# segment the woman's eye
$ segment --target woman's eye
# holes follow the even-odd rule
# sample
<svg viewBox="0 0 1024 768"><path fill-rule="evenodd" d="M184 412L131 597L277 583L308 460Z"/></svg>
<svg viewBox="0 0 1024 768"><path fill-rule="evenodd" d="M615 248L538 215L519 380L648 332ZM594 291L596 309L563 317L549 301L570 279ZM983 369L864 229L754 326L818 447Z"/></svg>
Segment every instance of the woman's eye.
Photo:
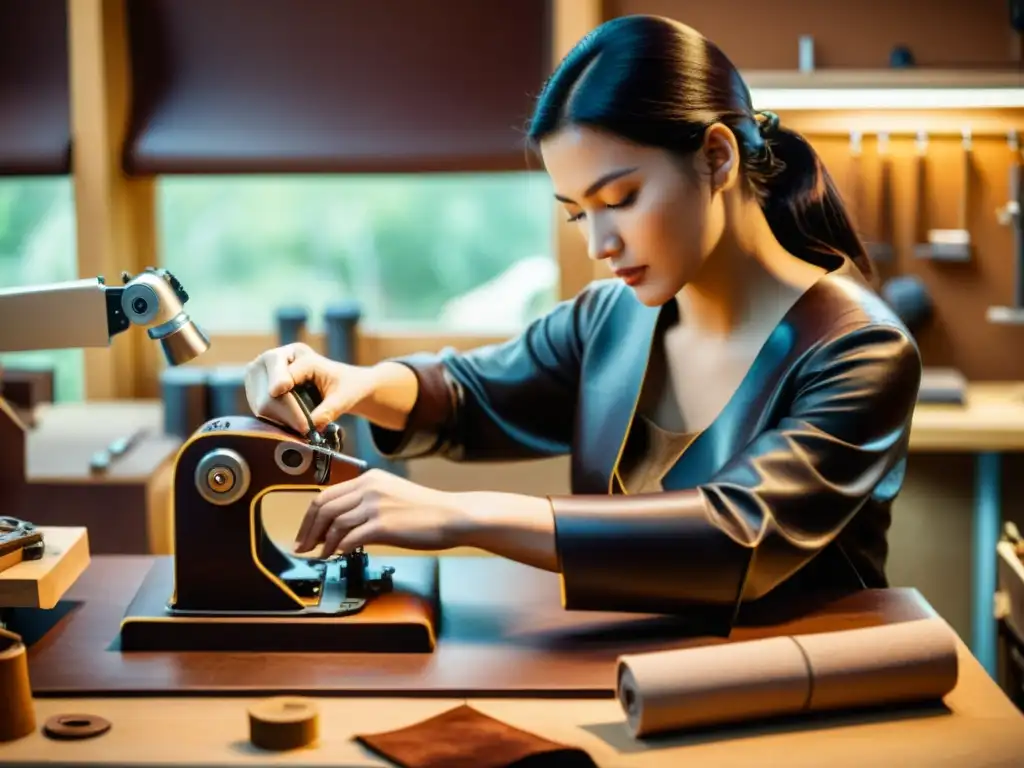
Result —
<svg viewBox="0 0 1024 768"><path fill-rule="evenodd" d="M606 208L613 209L620 209L625 208L633 204L637 197L637 191L634 190L625 196L620 202L613 204L610 203L605 205ZM567 222L571 223L579 221L583 219L585 214L582 212L568 215Z"/></svg>
<svg viewBox="0 0 1024 768"><path fill-rule="evenodd" d="M638 193L634 190L625 196L619 203L613 204L608 204L607 208L618 209L627 207L635 202Z"/></svg>

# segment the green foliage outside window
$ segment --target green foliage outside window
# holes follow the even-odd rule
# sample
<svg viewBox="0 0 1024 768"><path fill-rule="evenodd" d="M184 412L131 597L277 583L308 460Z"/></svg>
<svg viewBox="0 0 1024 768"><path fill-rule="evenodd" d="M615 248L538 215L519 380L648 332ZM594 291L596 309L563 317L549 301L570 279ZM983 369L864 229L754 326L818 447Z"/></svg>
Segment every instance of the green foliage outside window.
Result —
<svg viewBox="0 0 1024 768"><path fill-rule="evenodd" d="M163 264L178 276L191 295L190 314L212 332L270 331L275 309L283 304L307 306L313 328L319 328L324 306L335 300L357 300L366 326L400 326L440 332L515 332L531 319L552 307L557 297L557 270L552 251L552 194L546 175L540 173L262 177L167 177L159 180L158 225Z"/></svg>
<svg viewBox="0 0 1024 768"><path fill-rule="evenodd" d="M355 300L360 304L364 325L444 333L514 333L557 301L557 267L553 253L551 185L543 173L429 175L165 177L159 180L157 204L160 261L180 278L190 294L189 313L211 333L271 331L275 309L283 304L307 306L313 330L320 329L323 309L334 300ZM73 185L68 177L0 179L0 289L77 279ZM0 364L12 367L53 367L58 401L81 400L84 388L83 351L75 349L0 353Z"/></svg>

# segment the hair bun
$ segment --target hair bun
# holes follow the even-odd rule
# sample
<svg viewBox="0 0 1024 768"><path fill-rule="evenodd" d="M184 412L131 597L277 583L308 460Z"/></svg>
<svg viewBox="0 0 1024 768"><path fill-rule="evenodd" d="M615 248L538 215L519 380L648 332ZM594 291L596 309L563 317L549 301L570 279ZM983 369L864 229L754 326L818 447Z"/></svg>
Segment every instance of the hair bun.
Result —
<svg viewBox="0 0 1024 768"><path fill-rule="evenodd" d="M755 115L759 131L762 136L768 136L774 133L779 128L779 118L777 114L771 111L758 111Z"/></svg>

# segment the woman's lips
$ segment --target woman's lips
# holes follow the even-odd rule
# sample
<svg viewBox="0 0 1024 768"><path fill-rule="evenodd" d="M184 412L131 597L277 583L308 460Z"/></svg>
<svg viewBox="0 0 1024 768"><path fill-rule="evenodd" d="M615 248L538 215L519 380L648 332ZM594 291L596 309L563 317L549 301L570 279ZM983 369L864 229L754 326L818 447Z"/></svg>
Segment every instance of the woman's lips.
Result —
<svg viewBox="0 0 1024 768"><path fill-rule="evenodd" d="M633 286L639 283L643 278L647 270L646 266L639 267L618 269L614 271L615 276L621 278L628 286Z"/></svg>

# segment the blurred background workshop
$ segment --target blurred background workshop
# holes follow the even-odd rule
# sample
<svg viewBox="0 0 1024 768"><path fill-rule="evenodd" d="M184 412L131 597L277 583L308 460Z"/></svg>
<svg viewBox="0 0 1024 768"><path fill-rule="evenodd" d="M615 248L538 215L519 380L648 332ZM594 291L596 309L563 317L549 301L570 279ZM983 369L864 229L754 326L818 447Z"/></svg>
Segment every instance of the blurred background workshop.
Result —
<svg viewBox="0 0 1024 768"><path fill-rule="evenodd" d="M714 40L742 70L758 110L771 110L811 140L841 189L883 278L881 292L917 337L925 367L905 486L894 507L888 572L893 587L915 588L955 630L1010 699L1024 708L1024 582L1016 529L1024 526L1024 226L1021 209L1024 126L1024 3L1004 0L862 0L858 3L649 0L379 0L368 2L261 0L0 0L0 383L0 514L40 526L87 530L87 561L110 555L171 555L171 470L177 449L206 420L248 412L240 368L266 348L300 338L335 359L367 365L399 354L476 346L509 337L594 279L608 276L553 202L551 185L539 162L509 140L530 113L532 99L551 68L588 30L619 14L652 13L679 19ZM187 294L186 312L209 337L209 350L173 367L157 344L136 328L115 336L107 348L41 348L42 340L85 337L84 321L55 292L49 318L20 315L13 294L103 277L113 287L151 267L170 271ZM483 488L541 495L569 492L568 459L465 465L434 458L393 465L374 453L363 424L346 422L348 452L432 487L453 490ZM307 506L309 494L289 493L267 502L268 526L287 542Z"/></svg>

